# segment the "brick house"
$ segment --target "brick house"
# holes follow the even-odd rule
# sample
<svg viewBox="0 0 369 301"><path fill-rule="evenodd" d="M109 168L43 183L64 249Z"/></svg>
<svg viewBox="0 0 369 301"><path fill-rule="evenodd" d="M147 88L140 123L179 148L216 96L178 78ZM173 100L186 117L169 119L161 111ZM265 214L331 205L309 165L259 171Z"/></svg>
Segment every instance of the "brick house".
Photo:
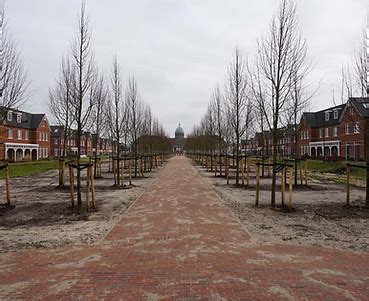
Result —
<svg viewBox="0 0 369 301"><path fill-rule="evenodd" d="M5 159L11 161L36 160L42 158L47 158L50 156L51 142L50 144L51 130L45 114L34 114L4 107L0 107L0 158L1 160Z"/></svg>
<svg viewBox="0 0 369 301"><path fill-rule="evenodd" d="M250 139L249 143L250 145L249 149L252 154L263 155L268 156L272 155L273 151L272 135L271 131L264 131L263 134L260 132L256 133L254 137ZM294 145L293 126L289 125L285 127L279 128L277 133L278 137L277 148L277 152L279 156L291 156L294 152ZM263 135L264 137L264 146L263 143Z"/></svg>
<svg viewBox="0 0 369 301"><path fill-rule="evenodd" d="M63 146L64 140L64 126L51 126L52 138L51 149L51 153L53 157L59 157L62 153ZM90 132L84 131L81 137L81 156L90 156L94 154L96 150L96 147L94 139L96 140L95 135L91 134ZM66 144L66 155L69 156L77 155L77 136L75 130L70 130L70 133L66 136L68 136ZM112 154L112 145L109 139L104 138L100 138L98 144L99 150L99 154Z"/></svg>
<svg viewBox="0 0 369 301"><path fill-rule="evenodd" d="M351 160L364 160L365 156L365 119L369 117L369 100L366 98L350 98L347 103L316 112L312 112L304 113L301 119L300 126L300 130L301 136L298 142L298 150L300 155L307 155L319 158L323 157L328 158Z"/></svg>

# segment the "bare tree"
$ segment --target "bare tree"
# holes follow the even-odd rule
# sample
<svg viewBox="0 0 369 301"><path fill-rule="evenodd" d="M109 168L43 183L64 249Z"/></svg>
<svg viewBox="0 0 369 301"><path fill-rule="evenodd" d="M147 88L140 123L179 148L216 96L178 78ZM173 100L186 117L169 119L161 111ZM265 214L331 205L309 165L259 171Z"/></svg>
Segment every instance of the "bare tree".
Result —
<svg viewBox="0 0 369 301"><path fill-rule="evenodd" d="M291 94L293 86L293 78L296 71L304 68L306 43L298 29L298 24L296 6L292 0L281 0L278 12L273 18L267 36L258 41L258 62L261 74L267 86L267 101L271 111L271 121L268 122L271 126L273 150L272 157L273 166L277 164L278 127L281 115ZM271 198L271 206L274 207L276 198L276 172L273 171Z"/></svg>
<svg viewBox="0 0 369 301"><path fill-rule="evenodd" d="M231 128L233 141L233 153L236 157L236 185L239 185L239 162L238 157L240 153L240 144L242 136L244 135L246 130L245 117L246 109L248 104L247 89L247 83L245 66L245 61L239 49L236 47L228 73L228 78L225 89L227 104L227 121Z"/></svg>
<svg viewBox="0 0 369 301"><path fill-rule="evenodd" d="M93 57L91 39L92 32L89 24L89 20L85 10L85 1L82 2L78 21L78 31L71 46L71 51L75 73L75 97L71 100L71 105L76 127L77 166L80 166L81 150L81 138L84 129L89 119L92 109L95 104L94 98L92 96L92 89L96 78L95 65ZM78 167L77 172L77 201L78 207L82 207L81 188L81 171Z"/></svg>
<svg viewBox="0 0 369 301"><path fill-rule="evenodd" d="M30 91L29 89L30 83L27 76L27 72L25 70L23 61L15 43L12 39L9 32L4 19L4 8L0 13L0 90L0 105L5 107L16 108L22 105L30 95Z"/></svg>
<svg viewBox="0 0 369 301"><path fill-rule="evenodd" d="M138 139L142 130L143 122L142 124L143 114L143 108L142 103L139 97L138 92L137 83L134 77L131 77L129 80L127 89L126 94L126 100L129 112L129 127L131 142L132 152L134 156L135 163L134 172L135 177L137 177L137 171L138 173L137 165L137 161L139 156L138 147Z"/></svg>
<svg viewBox="0 0 369 301"><path fill-rule="evenodd" d="M114 142L114 148L113 152L117 160L117 165L119 168L119 164L121 157L120 146L125 134L125 126L127 122L127 108L124 101L123 94L123 84L122 82L120 68L116 57L114 57L111 77L110 81L110 85L109 100L106 107L107 118L109 126ZM115 185L120 185L120 174L118 171Z"/></svg>
<svg viewBox="0 0 369 301"><path fill-rule="evenodd" d="M55 87L49 90L49 102L48 106L50 111L53 115L57 122L57 124L63 127L63 133L62 148L59 152L59 158L65 158L67 155L67 143L69 136L70 130L73 123L73 118L71 108L71 102L74 96L75 80L74 76L75 74L74 66L70 62L69 58L63 58L62 61L59 77L56 83Z"/></svg>
<svg viewBox="0 0 369 301"><path fill-rule="evenodd" d="M212 97L212 109L214 113L215 132L217 136L217 148L219 152L219 155L223 155L225 150L224 149L224 116L223 118L224 110L224 99L221 94L220 89L218 85L216 85L213 92ZM218 162L220 170L219 172L221 177L222 175L222 171L221 156L219 156L219 162Z"/></svg>

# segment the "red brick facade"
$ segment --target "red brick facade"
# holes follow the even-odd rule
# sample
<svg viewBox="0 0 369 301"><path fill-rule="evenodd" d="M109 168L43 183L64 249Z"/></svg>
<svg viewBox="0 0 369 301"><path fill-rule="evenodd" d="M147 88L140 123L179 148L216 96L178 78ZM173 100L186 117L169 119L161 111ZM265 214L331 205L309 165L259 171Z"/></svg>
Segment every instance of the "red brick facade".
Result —
<svg viewBox="0 0 369 301"><path fill-rule="evenodd" d="M300 127L301 138L298 142L298 147L299 155L307 155L312 157L333 159L356 160L365 160L365 121L368 117L369 100L362 98L351 98L347 104L342 105L313 113L304 113L301 120Z"/></svg>
<svg viewBox="0 0 369 301"><path fill-rule="evenodd" d="M33 114L3 107L1 109L2 121L0 125L0 160L18 161L35 160L50 157L51 142L50 140L51 134L51 130L45 114Z"/></svg>

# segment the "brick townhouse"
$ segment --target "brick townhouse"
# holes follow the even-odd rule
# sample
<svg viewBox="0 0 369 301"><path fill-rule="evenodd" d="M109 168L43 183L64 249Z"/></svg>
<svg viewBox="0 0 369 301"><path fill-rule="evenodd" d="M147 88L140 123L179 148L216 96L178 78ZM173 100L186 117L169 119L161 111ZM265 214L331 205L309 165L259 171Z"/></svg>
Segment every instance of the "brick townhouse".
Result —
<svg viewBox="0 0 369 301"><path fill-rule="evenodd" d="M277 142L277 151L278 155L283 156L289 156L294 154L295 150L294 137L293 132L293 128L292 124L278 129L277 136L278 141ZM252 154L262 155L264 150L264 155L268 156L272 155L273 151L272 135L270 131L264 131L263 134L260 132L256 133L254 137L249 140L250 145L248 149L249 149Z"/></svg>
<svg viewBox="0 0 369 301"><path fill-rule="evenodd" d="M58 157L62 155L62 151L64 142L64 126L51 126L52 136L52 144L51 142L52 156L54 157ZM96 151L96 136L85 130L81 136L81 156L89 156L93 155ZM71 130L68 136L66 144L66 155L72 155L72 156L77 154L77 134L76 130ZM106 155L111 154L112 150L111 144L109 140L105 138L100 138L97 145L99 152L97 153Z"/></svg>
<svg viewBox="0 0 369 301"><path fill-rule="evenodd" d="M365 98L350 98L347 103L316 112L312 112L304 113L301 119L300 126L300 130L301 136L298 142L298 146L299 155L308 155L312 157L341 159L350 160L364 160L365 156L365 119L369 117L369 99Z"/></svg>
<svg viewBox="0 0 369 301"><path fill-rule="evenodd" d="M0 107L0 159L3 160L5 159L11 161L36 160L42 158L47 158L50 156L51 142L50 144L51 130L45 114L34 114L4 107Z"/></svg>

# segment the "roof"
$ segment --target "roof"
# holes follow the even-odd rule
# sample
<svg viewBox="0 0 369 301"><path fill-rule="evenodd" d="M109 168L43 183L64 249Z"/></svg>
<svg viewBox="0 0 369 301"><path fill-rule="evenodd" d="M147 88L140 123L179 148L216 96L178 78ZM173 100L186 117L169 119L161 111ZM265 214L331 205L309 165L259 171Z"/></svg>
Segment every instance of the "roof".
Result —
<svg viewBox="0 0 369 301"><path fill-rule="evenodd" d="M2 121L4 124L16 127L34 130L38 128L46 116L45 114L34 114L14 109L9 108L2 106L0 106L0 113L2 117ZM7 117L8 112L12 112L12 117L10 122ZM21 122L19 123L17 119L17 114L21 114Z"/></svg>
<svg viewBox="0 0 369 301"><path fill-rule="evenodd" d="M349 101L358 111L361 116L365 118L369 118L369 98L365 98L361 97L363 98L350 98Z"/></svg>
<svg viewBox="0 0 369 301"><path fill-rule="evenodd" d="M314 128L328 126L339 124L341 116L346 105L346 104L336 106L332 107L320 111L314 112L305 112L304 111L303 116L311 128ZM337 111L337 115L335 119L334 117L334 112ZM329 118L327 121L326 117L326 114L329 114Z"/></svg>
<svg viewBox="0 0 369 301"><path fill-rule="evenodd" d="M184 132L181 126L179 125L181 124L179 124L175 132L175 134L184 134Z"/></svg>

